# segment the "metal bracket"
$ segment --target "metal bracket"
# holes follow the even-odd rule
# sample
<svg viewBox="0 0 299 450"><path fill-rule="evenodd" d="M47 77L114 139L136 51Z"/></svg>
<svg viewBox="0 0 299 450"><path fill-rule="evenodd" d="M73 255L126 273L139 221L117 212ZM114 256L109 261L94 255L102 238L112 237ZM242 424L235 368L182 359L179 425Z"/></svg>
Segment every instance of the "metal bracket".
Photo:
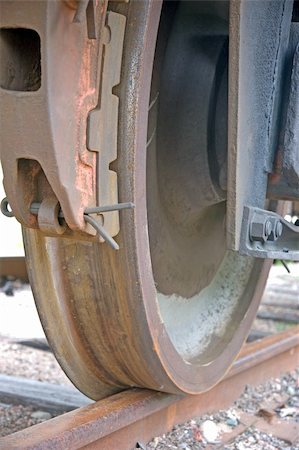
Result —
<svg viewBox="0 0 299 450"><path fill-rule="evenodd" d="M126 17L113 12L106 13L106 1L87 0L56 2L40 2L30 1L23 4L13 1L1 3L1 48L2 64L0 97L1 101L1 155L6 193L14 215L25 226L39 229L45 234L80 239L107 241L116 249L117 245L112 238L119 233L119 212L117 175L109 166L117 158L118 98L111 90L120 82L120 76ZM22 46L26 37L29 41L28 48L23 49L23 56L15 46ZM57 214L58 206L65 227L60 226ZM97 208L96 217L91 217L85 212ZM35 75L37 81L34 85L26 80ZM37 213L31 206L41 204ZM102 209L102 205L114 205L115 207Z"/></svg>
<svg viewBox="0 0 299 450"><path fill-rule="evenodd" d="M284 98L283 105L282 124L279 142L275 159L274 169L269 178L267 194L268 198L292 200L299 200L299 22L293 22L291 28L290 41L286 63L286 77Z"/></svg>
<svg viewBox="0 0 299 450"><path fill-rule="evenodd" d="M262 258L289 260L299 261L299 227L292 224L279 215L273 212L245 205L244 210L241 235L239 252L242 254Z"/></svg>
<svg viewBox="0 0 299 450"><path fill-rule="evenodd" d="M283 0L262 0L258 1L244 0L230 0L229 65L229 107L228 130L228 187L227 210L227 236L228 248L235 250L239 249L243 210L245 205L263 208L266 196L268 174L272 172L273 161L279 132L278 126L281 100L283 93L283 74L285 57L288 47L293 5L293 1Z"/></svg>
<svg viewBox="0 0 299 450"><path fill-rule="evenodd" d="M55 197L61 206L69 231L80 232L88 239L90 235L95 235L95 230L83 219L85 208L96 204L95 192L96 178L96 154L86 149L86 130L88 113L97 105L100 84L98 62L101 58L101 39L88 40L86 20L81 23L73 23L74 11L61 1L22 1L0 2L1 52L1 87L0 91L1 113L1 158L4 176L4 187L14 214L23 225L33 228L39 228L38 218L30 212L30 204L35 201L42 203L45 198ZM105 3L98 1L95 13L98 30L102 30L106 14Z"/></svg>
<svg viewBox="0 0 299 450"><path fill-rule="evenodd" d="M120 83L120 78L126 17L120 14L111 11L107 13L107 19L103 34L104 54L101 84L101 89L97 107L89 113L87 124L87 148L93 152L97 152L97 188L96 199L97 205L114 204L118 203L118 192L117 175L115 171L111 170L110 165L117 157L118 116L119 100L117 96L113 93L113 88ZM111 236L117 235L119 231L119 215L118 211L111 211L103 214L105 227Z"/></svg>

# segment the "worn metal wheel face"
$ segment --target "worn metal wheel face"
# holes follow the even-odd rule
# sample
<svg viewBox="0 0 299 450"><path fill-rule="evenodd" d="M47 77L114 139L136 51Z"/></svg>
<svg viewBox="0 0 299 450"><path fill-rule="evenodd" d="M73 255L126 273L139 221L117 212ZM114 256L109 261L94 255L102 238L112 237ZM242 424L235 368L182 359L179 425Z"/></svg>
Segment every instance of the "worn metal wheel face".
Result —
<svg viewBox="0 0 299 450"><path fill-rule="evenodd" d="M77 387L92 398L97 399L130 386L139 386L170 392L198 393L209 388L224 375L244 341L254 316L266 281L270 263L257 262L225 250L224 226L225 208L225 190L217 171L217 164L223 166L223 151L213 143L213 158L210 153L210 141L200 130L187 140L190 118L185 121L175 113L169 116L169 96L176 87L177 78L170 80L172 47L171 40L176 44L178 35L186 32L172 34L171 30L179 29L189 13L172 2L163 8L155 62L154 57L161 5L158 1L148 2L135 2L113 6L114 11L127 17L121 77L121 83L114 91L120 98L118 133L118 158L114 164L119 184L119 201L133 201L136 206L134 212L121 212L120 234L116 237L121 251L115 252L105 244L88 243L60 238L47 238L35 230L23 230L29 271L40 317L50 343L60 364ZM226 11L219 11L211 1L212 10L221 29L213 28L213 37L221 35L207 57L212 61L208 73L221 66L227 38L223 32ZM215 101L225 82L225 66L215 92L215 82L210 88L211 97L204 99L201 89L202 108L198 122L206 121L206 111L211 125L211 113L215 108ZM215 139L221 141L221 116L213 119ZM195 14L200 24L205 11L198 10ZM185 142L190 157L182 160ZM200 39L200 49L207 49L208 38L205 43ZM183 101L181 111L188 111L188 104ZM175 129L182 119L183 125L179 133ZM184 99L191 100L192 96L188 89ZM184 49L185 39L178 44ZM174 60L179 73L179 60ZM191 50L188 57L195 57Z"/></svg>

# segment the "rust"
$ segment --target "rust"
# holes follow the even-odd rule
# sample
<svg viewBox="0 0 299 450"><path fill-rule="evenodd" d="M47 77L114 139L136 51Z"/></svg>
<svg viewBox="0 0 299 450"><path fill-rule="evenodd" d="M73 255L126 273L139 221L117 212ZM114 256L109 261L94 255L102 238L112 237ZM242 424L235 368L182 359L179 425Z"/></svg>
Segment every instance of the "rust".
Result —
<svg viewBox="0 0 299 450"><path fill-rule="evenodd" d="M12 256L14 257L0 257L0 277L9 275L20 279L26 282L28 282L28 275L26 266L25 257L21 256L16 256L18 257Z"/></svg>
<svg viewBox="0 0 299 450"><path fill-rule="evenodd" d="M87 35L87 23L72 24L73 12L64 2L4 1L1 5L1 14L0 25L4 32L1 41L1 61L3 68L1 83L1 157L3 169L5 189L14 214L21 223L29 227L37 228L38 224L35 217L30 214L29 206L32 201L42 200L48 196L55 196L61 205L67 225L71 229L91 234L95 234L84 221L83 212L85 208L96 204L95 186L96 182L96 154L86 149L86 125L88 112L97 105L101 66L97 65L101 57L101 34L97 40L90 40ZM101 1L96 9L98 27L101 33L105 19L107 2ZM12 74L12 81L5 75L10 70ZM70 7L74 2L67 2Z"/></svg>
<svg viewBox="0 0 299 450"><path fill-rule="evenodd" d="M65 223L60 223L58 218L60 206L56 198L54 197L48 197L44 199L39 208L38 215L38 222L40 230L48 235L52 235L57 236L55 235L63 234L66 228Z"/></svg>
<svg viewBox="0 0 299 450"><path fill-rule="evenodd" d="M271 263L267 262L252 264L250 260L245 267L231 260L226 260L227 276L221 276L230 283L223 298L223 283L218 283L219 288L208 298L199 299L203 310L198 314L193 314L192 320L206 314L206 319L198 325L193 323L193 329L203 335L205 323L217 323L218 329L209 330L208 348L196 347L197 355L185 358L172 340L159 307L155 276L152 264L152 246L149 238L147 184L147 125L153 65L161 5L158 1L148 2L131 2L127 4L109 4L114 13L126 16L126 23L120 83L113 89L113 95L119 97L117 157L112 169L117 171L119 201L130 201L137 206L130 214L121 213L121 227L116 239L121 251L113 253L106 245L73 241L65 239L48 239L34 230L25 230L25 243L27 251L31 281L39 313L50 344L60 364L74 384L87 395L96 400L133 386L167 392L196 394L212 387L223 375L239 350L254 317L261 297ZM226 312L222 299L233 298L233 291L239 292L239 300L230 312L222 335L218 334L223 322L223 316ZM222 310L215 321L209 319L220 304ZM206 312L214 300L215 310ZM205 254L199 241L197 251ZM183 299L187 306L189 299Z"/></svg>
<svg viewBox="0 0 299 450"><path fill-rule="evenodd" d="M76 10L78 6L79 0L63 0L63 1L70 9L75 10Z"/></svg>
<svg viewBox="0 0 299 450"><path fill-rule="evenodd" d="M299 351L299 326L287 331L244 346L238 358L222 382L209 391L195 396L181 396L156 392L148 390L133 389L122 392L90 405L1 439L0 444L0 449L6 450L19 449L53 449L57 450L85 448L107 450L114 450L118 448L128 450L134 447L137 441L146 442L156 435L167 432L176 424L189 419L193 416L211 412L217 409L226 407L239 395L247 383L257 384L273 376L277 376L283 371L290 370L297 366Z"/></svg>
<svg viewBox="0 0 299 450"><path fill-rule="evenodd" d="M13 176L6 181L12 197L17 201L11 207L25 223L36 226L34 215L27 215L32 201L43 205L44 199L56 196L62 208L63 216L70 228L82 231L83 210L91 203L105 197L109 201L131 202L137 206L130 214L122 213L117 242L121 250L113 253L110 248L93 241L83 242L77 232L74 240L57 238L48 239L45 233L26 228L24 235L29 272L39 314L49 342L58 361L74 384L91 398L98 400L130 387L143 387L174 394L197 394L215 385L235 358L255 316L271 264L240 257L237 253L226 252L223 222L226 206L222 200L214 211L207 210L208 220L202 219L194 238L187 233L187 241L176 238L182 232L157 220L163 216L163 205L158 196L148 194L157 177L156 164L147 156L159 154L158 147L149 151L147 131L151 137L159 117L149 116L151 94L156 93L152 83L156 44L166 40L158 34L162 1L110 3L105 28L104 23L105 3L99 5L100 17L99 26L105 32L97 53L96 43L88 39L85 21L73 23L73 11L60 2L28 2L28 11L20 7L25 22L41 34L41 55L48 49L52 57L48 61L41 58L41 73L47 74L52 91L41 84L40 90L26 92L25 99L36 99L36 110L22 114L17 132L10 123L8 145L23 156L16 168L15 161L20 155L15 153L11 161L5 157L6 171ZM46 210L39 220L47 234L61 231L52 205L52 213ZM171 289L164 291L156 277L161 268L166 268L163 278L169 280ZM172 263L171 271L161 257L161 241L169 237L164 253ZM51 119L57 134L49 135L47 101L53 107ZM178 291L177 285L181 285L178 273L186 284L199 283L190 291ZM18 109L8 104L12 97L6 92L4 98L8 110L13 116ZM95 159L108 168L104 177L100 166L96 178ZM24 125L32 130L32 116L36 121L32 137ZM116 54L115 72L106 63L114 59ZM65 52L60 37L65 37L69 51ZM6 12L2 23L9 25L10 14ZM208 253L212 256L209 266L204 265ZM38 126L44 119L47 126L39 131ZM86 142L86 125L90 125L90 135ZM16 14L14 1L7 3ZM86 124L86 116L91 110L90 123ZM55 19L55 27L45 27ZM113 226L117 234L119 224L114 222ZM22 136L24 147L17 145ZM101 191L95 194L96 183ZM35 82L28 85L32 89L36 87ZM102 183L109 185L106 193ZM104 212L104 223L109 216ZM101 89L108 92L103 97ZM115 44L116 52L110 53Z"/></svg>

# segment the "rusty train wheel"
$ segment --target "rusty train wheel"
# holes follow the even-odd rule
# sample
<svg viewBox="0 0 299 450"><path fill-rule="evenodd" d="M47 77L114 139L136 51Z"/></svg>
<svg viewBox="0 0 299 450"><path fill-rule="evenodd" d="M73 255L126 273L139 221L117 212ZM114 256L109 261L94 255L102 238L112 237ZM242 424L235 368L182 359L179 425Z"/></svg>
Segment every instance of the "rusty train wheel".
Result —
<svg viewBox="0 0 299 450"><path fill-rule="evenodd" d="M168 1L162 10L158 1L112 5L115 12L127 17L120 85L114 90L120 99L118 133L118 158L114 165L118 175L120 201L133 201L136 206L134 212L121 212L121 230L116 239L121 251L115 252L105 244L95 244L59 238L46 238L39 231L24 229L24 239L30 276L40 317L50 344L63 369L78 388L92 398L97 399L131 386L146 387L163 391L196 393L208 389L224 375L242 345L255 315L271 263L261 262L225 250L225 187L218 168L225 166L223 149L216 143L223 142L223 123L225 115L218 114L219 108L225 111L225 65L227 38L226 8L223 2L184 2L184 6ZM194 49L200 53L200 57L209 61L202 72L196 61ZM212 28L197 36L196 31L201 30L204 22ZM183 95L178 109L174 97L176 92ZM194 120L194 107L198 107L198 117ZM214 129L212 137L203 130ZM189 109L194 97L198 104ZM198 94L194 93L194 82L198 87ZM177 54L186 50L185 58Z"/></svg>

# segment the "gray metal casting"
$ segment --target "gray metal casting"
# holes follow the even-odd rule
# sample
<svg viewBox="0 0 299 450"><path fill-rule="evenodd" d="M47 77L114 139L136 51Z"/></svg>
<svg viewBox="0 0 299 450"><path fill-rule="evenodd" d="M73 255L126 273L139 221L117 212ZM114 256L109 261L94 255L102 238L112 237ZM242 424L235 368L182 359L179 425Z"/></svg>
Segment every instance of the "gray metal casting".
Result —
<svg viewBox="0 0 299 450"><path fill-rule="evenodd" d="M246 255L262 258L289 260L299 261L299 227L292 224L279 215L273 212L253 207L245 206L244 209L242 229L240 244L240 253Z"/></svg>
<svg viewBox="0 0 299 450"><path fill-rule="evenodd" d="M227 240L229 248L238 250L239 246L243 212L245 205L263 208L265 200L267 187L267 174L271 173L278 139L279 128L278 123L280 112L279 108L283 91L283 74L285 58L288 47L293 6L293 2L288 0L276 1L263 0L259 1L241 0L230 2L230 35L229 72L229 106L228 129L228 187L227 210Z"/></svg>
<svg viewBox="0 0 299 450"><path fill-rule="evenodd" d="M283 117L280 137L273 175L270 178L267 195L272 198L283 198L293 200L299 198L299 22L292 23L289 49L286 61L285 94Z"/></svg>

